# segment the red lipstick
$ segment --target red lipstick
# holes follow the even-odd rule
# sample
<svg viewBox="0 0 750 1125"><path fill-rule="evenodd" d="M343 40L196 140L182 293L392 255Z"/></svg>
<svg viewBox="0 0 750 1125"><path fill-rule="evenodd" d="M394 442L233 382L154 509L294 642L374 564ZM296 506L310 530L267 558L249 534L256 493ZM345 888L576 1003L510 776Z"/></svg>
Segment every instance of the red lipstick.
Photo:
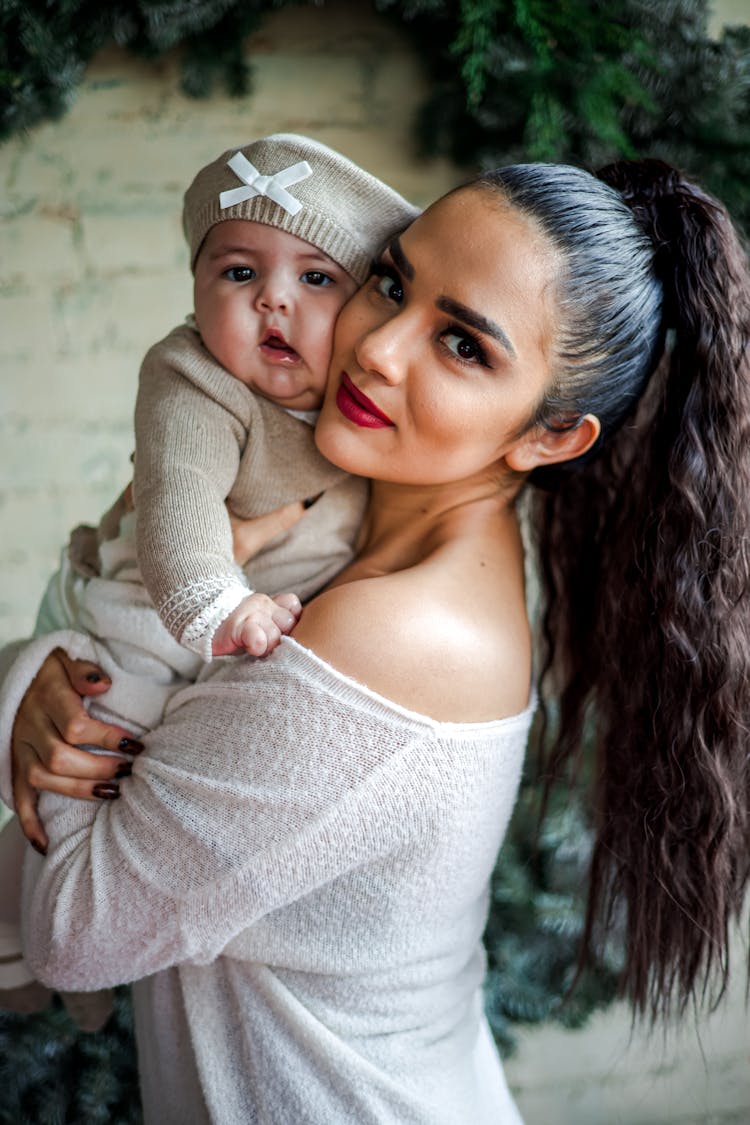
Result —
<svg viewBox="0 0 750 1125"><path fill-rule="evenodd" d="M360 390L354 385L347 374L343 372L340 386L336 394L336 404L341 413L349 420L362 427L369 428L382 428L395 426L392 420L382 411Z"/></svg>

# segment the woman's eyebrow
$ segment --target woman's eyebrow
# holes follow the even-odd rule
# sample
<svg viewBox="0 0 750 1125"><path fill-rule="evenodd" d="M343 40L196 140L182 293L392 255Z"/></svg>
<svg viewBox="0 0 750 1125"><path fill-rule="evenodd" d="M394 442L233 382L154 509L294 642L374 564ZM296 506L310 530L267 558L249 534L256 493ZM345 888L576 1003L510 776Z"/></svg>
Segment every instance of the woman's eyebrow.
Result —
<svg viewBox="0 0 750 1125"><path fill-rule="evenodd" d="M405 255L401 246L399 238L395 237L388 245L388 250L396 267L409 281L413 281L415 273L414 267Z"/></svg>
<svg viewBox="0 0 750 1125"><path fill-rule="evenodd" d="M516 358L516 351L509 337L502 327L492 320L449 297L441 297L436 300L436 306L442 311L460 320L468 326L496 340L502 344L512 358ZM394 237L387 247L397 269L410 281L414 279L415 271L413 266L404 253L398 237Z"/></svg>
<svg viewBox="0 0 750 1125"><path fill-rule="evenodd" d="M516 358L516 351L509 337L502 327L492 320L456 301L448 297L439 297L435 303L440 310L460 320L468 326L497 340L507 350L511 357Z"/></svg>

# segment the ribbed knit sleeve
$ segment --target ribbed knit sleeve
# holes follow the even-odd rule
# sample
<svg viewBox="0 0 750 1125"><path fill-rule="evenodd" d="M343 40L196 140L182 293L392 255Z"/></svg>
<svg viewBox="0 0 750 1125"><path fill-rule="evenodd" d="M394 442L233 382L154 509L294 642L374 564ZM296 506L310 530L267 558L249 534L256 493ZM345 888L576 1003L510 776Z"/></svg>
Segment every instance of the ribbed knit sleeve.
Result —
<svg viewBox="0 0 750 1125"><path fill-rule="evenodd" d="M26 884L25 917L28 962L41 979L62 989L87 989L133 980L178 963L207 964L232 947L244 957L252 954L254 926L322 893L327 936L318 950L316 935L295 936L296 956L308 961L329 957L335 933L368 949L369 921L358 938L350 893L340 899L334 889L369 870L366 909L393 899L394 886L413 912L439 909L426 902L425 863L436 866L429 897L454 882L466 901L457 914L463 919L484 888L515 797L530 713L494 723L469 726L437 723L399 708L336 672L289 638L267 660L236 659L210 671L205 680L175 696L162 726L150 734L118 801L100 805L42 794L40 809L50 840L49 854ZM397 855L396 878L383 872Z"/></svg>
<svg viewBox="0 0 750 1125"><path fill-rule="evenodd" d="M148 351L141 369L135 414L136 453L134 475L138 560L142 578L165 625L178 640L207 607L226 590L238 590L237 600L249 589L240 568L234 563L231 530L225 501L236 478L250 420L247 390L219 367L186 335L190 330L175 333Z"/></svg>

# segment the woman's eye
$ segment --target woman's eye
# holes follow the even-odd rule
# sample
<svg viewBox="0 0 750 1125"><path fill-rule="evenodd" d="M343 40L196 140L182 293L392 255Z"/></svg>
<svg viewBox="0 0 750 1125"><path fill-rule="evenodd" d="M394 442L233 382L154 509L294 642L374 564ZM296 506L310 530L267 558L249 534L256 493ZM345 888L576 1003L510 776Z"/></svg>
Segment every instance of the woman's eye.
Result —
<svg viewBox="0 0 750 1125"><path fill-rule="evenodd" d="M442 334L442 342L451 353L464 362L474 362L487 366L486 354L477 340L464 332L449 329Z"/></svg>
<svg viewBox="0 0 750 1125"><path fill-rule="evenodd" d="M377 289L380 294L390 300L400 304L403 299L403 288L399 279L388 272L379 277L377 281Z"/></svg>
<svg viewBox="0 0 750 1125"><path fill-rule="evenodd" d="M307 284L314 286L328 286L334 283L332 278L328 275L321 271L311 270L301 274L301 279Z"/></svg>
<svg viewBox="0 0 750 1125"><path fill-rule="evenodd" d="M252 268L245 266L235 266L225 270L223 276L233 282L246 282L254 279L256 275Z"/></svg>

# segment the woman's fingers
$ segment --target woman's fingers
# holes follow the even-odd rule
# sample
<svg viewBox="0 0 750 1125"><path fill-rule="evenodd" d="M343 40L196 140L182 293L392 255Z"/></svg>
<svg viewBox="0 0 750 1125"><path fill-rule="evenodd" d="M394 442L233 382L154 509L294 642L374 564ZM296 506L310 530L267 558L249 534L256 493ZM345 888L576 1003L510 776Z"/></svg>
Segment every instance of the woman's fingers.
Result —
<svg viewBox="0 0 750 1125"><path fill-rule="evenodd" d="M229 510L229 516L232 529L234 558L242 567L275 537L293 527L304 514L306 508L303 501L291 503L274 511L252 519L240 519Z"/></svg>
<svg viewBox="0 0 750 1125"><path fill-rule="evenodd" d="M37 812L38 791L47 790L67 796L86 799L107 799L118 795L117 779L130 771L130 757L144 748L127 730L92 718L85 709L81 695L103 694L111 684L95 664L72 660L61 650L55 650L44 662L19 706L12 734L12 763L14 802L24 834L37 846L46 845L46 836ZM100 747L110 753L94 754L78 748L83 745Z"/></svg>
<svg viewBox="0 0 750 1125"><path fill-rule="evenodd" d="M40 722L31 730L21 724L14 732L14 776L20 776L34 788L69 794L68 781L83 782L87 789L86 796L90 796L91 783L114 778L122 766L129 764L130 759L124 756L128 751L102 754L92 753L67 744L59 737L53 727L49 726L45 729Z"/></svg>
<svg viewBox="0 0 750 1125"><path fill-rule="evenodd" d="M125 728L98 720L90 716L82 703L81 696L103 695L112 684L97 665L87 661L73 660L62 650L55 650L44 663L21 703L14 728L14 738L21 738L31 745L47 769L53 773L66 773L72 761L79 770L86 769L84 763L91 760L91 756L73 748L83 745L99 747L116 754L138 754L143 745ZM94 772L88 771L82 776L103 777L100 766Z"/></svg>
<svg viewBox="0 0 750 1125"><path fill-rule="evenodd" d="M119 795L118 780L131 771L130 759L121 755L95 754L71 746L61 740L53 726L41 718L30 726L21 718L15 725L12 747L14 804L23 832L39 851L46 849L47 837L37 811L38 792L44 790L79 799L111 799Z"/></svg>
<svg viewBox="0 0 750 1125"><path fill-rule="evenodd" d="M19 768L14 768L13 781L13 794L15 809L22 831L35 848L43 854L46 853L48 839L42 823L37 813L37 792L24 776L28 757L33 755L33 750L26 746L14 747L14 766Z"/></svg>
<svg viewBox="0 0 750 1125"><path fill-rule="evenodd" d="M70 797L89 800L113 799L119 796L118 778L129 772L130 766L125 760L89 754L81 751L74 752L100 765L89 780L74 776L59 776L48 771L39 760L33 748L29 744L21 743L14 746L14 760L15 764L13 784L15 809L23 832L36 849L42 852L46 851L48 839L37 811L38 790L46 790Z"/></svg>

